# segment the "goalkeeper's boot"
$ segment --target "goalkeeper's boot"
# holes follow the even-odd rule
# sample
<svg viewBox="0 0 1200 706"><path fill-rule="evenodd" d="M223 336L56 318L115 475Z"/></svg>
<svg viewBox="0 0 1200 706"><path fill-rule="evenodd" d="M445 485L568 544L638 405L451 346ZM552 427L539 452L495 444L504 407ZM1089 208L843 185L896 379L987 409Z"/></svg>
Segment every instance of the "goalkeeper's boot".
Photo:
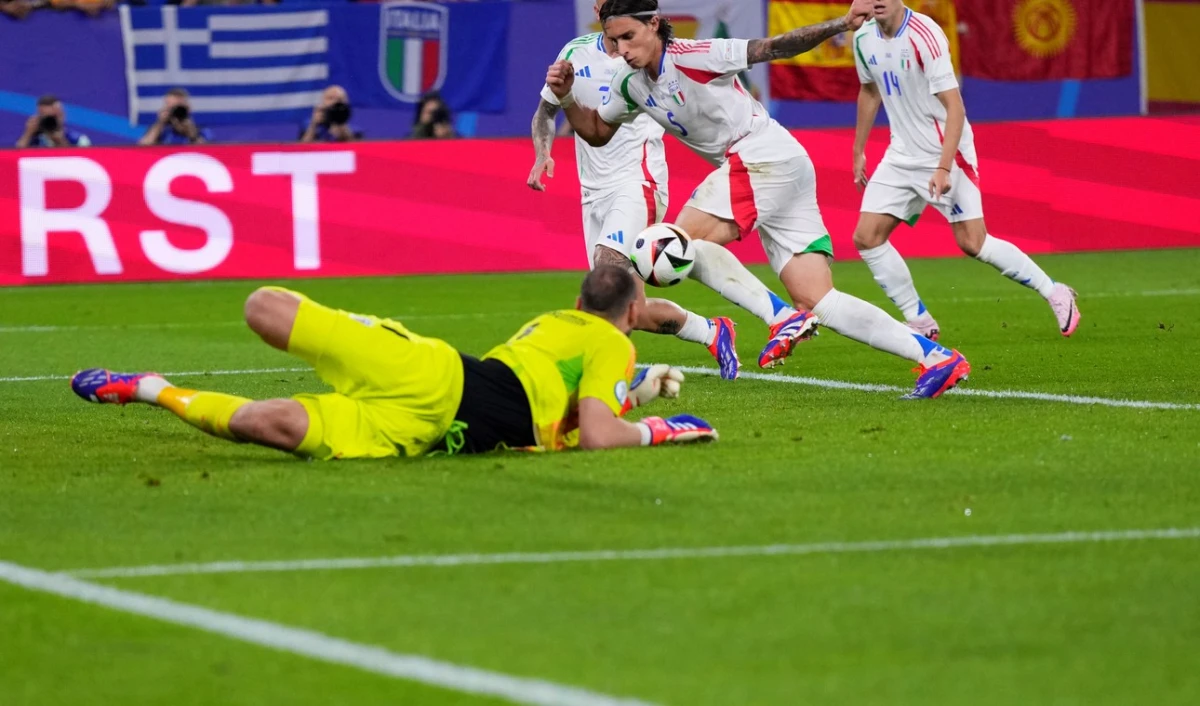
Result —
<svg viewBox="0 0 1200 706"><path fill-rule="evenodd" d="M970 365L963 355L957 351L950 351L950 355L940 362L928 366L923 364L913 370L919 374L914 391L905 397L905 399L930 399L938 397L968 378L970 371Z"/></svg>
<svg viewBox="0 0 1200 706"><path fill-rule="evenodd" d="M71 378L71 388L80 397L87 401L104 404L113 404L124 405L132 402L139 382L146 377L158 376L156 373L119 373L100 368L79 371Z"/></svg>
<svg viewBox="0 0 1200 706"><path fill-rule="evenodd" d="M1077 294L1073 289L1063 283L1056 283L1048 301L1056 317L1061 334L1065 337L1070 337L1078 327L1081 317L1076 302Z"/></svg>
<svg viewBox="0 0 1200 706"><path fill-rule="evenodd" d="M736 334L734 321L727 317L719 317L709 320L709 325L715 329L714 341L707 348L719 364L721 378L727 380L733 380L737 378L740 367L740 362L735 348Z"/></svg>
<svg viewBox="0 0 1200 706"><path fill-rule="evenodd" d="M770 330L771 338L760 354L759 363L761 368L768 369L783 363L784 359L791 355L795 345L799 342L807 340L817 335L819 322L815 315L807 311L798 311L780 323L772 326Z"/></svg>

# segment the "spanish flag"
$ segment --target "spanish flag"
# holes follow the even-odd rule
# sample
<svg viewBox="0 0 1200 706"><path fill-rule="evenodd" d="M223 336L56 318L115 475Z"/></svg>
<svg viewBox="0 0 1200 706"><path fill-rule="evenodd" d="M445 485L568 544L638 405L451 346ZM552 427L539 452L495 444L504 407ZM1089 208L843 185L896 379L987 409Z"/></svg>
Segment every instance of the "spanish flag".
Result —
<svg viewBox="0 0 1200 706"><path fill-rule="evenodd" d="M1200 65L1200 44L1195 38L1200 35L1200 0L1147 0L1144 4L1149 108L1151 113L1190 111L1200 111L1200 83L1195 76Z"/></svg>
<svg viewBox="0 0 1200 706"><path fill-rule="evenodd" d="M853 32L832 38L811 51L789 59L772 62L770 77L773 97L778 99L855 102L859 91L859 83L853 57ZM768 35L774 36L805 26L840 18L848 12L851 3L845 0L770 0L768 10ZM957 68L957 20L953 0L910 0L906 4L910 9L931 16L945 31L950 42L952 57Z"/></svg>

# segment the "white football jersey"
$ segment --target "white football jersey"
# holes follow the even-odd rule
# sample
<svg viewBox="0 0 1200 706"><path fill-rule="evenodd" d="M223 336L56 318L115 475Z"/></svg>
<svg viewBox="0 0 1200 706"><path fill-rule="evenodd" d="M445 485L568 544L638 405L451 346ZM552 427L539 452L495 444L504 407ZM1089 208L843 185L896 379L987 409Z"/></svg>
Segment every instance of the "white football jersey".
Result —
<svg viewBox="0 0 1200 706"><path fill-rule="evenodd" d="M663 139L664 131L648 117L622 127L608 144L602 147L593 147L577 136L575 140L579 174L584 204L623 184L644 182L658 190L666 191L668 175ZM582 36L569 42L559 54L558 60L570 61L576 73L571 95L579 106L598 109L605 99L612 79L625 64L622 58L609 56L601 33ZM540 96L549 103L559 106L559 101L548 86L544 86Z"/></svg>
<svg viewBox="0 0 1200 706"><path fill-rule="evenodd" d="M873 83L878 86L891 128L891 141L886 158L897 164L918 167L935 167L942 152L942 140L947 111L935 94L958 88L947 38L936 22L926 15L907 10L901 26L893 38L886 39L875 19L865 23L854 35L854 55L860 81L864 84ZM959 150L960 154L971 166L977 164L972 129L969 121L965 124Z"/></svg>
<svg viewBox="0 0 1200 706"><path fill-rule="evenodd" d="M737 76L747 69L747 39L712 39L708 40L675 40L663 51L657 80L651 80L645 70L634 70L626 64L616 75L599 113L604 121L611 124L627 122L644 113L713 165L722 165L732 153L740 154L744 162L774 162L803 151L798 142L771 118L765 108L744 89Z"/></svg>

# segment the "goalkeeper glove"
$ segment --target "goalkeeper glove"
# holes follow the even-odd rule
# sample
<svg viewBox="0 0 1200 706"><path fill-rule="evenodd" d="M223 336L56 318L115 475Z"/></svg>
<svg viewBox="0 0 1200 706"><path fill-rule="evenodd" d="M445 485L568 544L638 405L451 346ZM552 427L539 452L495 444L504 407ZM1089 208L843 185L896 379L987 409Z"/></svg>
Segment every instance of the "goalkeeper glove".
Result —
<svg viewBox="0 0 1200 706"><path fill-rule="evenodd" d="M634 379L622 411L622 415L633 409L647 404L660 396L668 399L678 397L684 377L682 372L665 364L658 364L642 369Z"/></svg>
<svg viewBox="0 0 1200 706"><path fill-rule="evenodd" d="M714 441L718 439L718 432L704 420L694 416L683 414L664 419L659 417L647 417L637 423L642 433L642 446L657 445L668 443L684 443L700 441Z"/></svg>

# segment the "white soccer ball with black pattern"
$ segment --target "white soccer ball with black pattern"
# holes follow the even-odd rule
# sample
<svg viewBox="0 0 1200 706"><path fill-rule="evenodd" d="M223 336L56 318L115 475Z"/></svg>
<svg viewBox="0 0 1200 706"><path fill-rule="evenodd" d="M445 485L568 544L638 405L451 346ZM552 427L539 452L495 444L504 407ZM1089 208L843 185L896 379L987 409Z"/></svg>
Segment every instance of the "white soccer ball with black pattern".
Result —
<svg viewBox="0 0 1200 706"><path fill-rule="evenodd" d="M636 236L629 257L639 277L649 284L656 287L670 287L680 283L687 278L694 264L695 252L690 238L683 230L672 224L662 223L651 226Z"/></svg>

